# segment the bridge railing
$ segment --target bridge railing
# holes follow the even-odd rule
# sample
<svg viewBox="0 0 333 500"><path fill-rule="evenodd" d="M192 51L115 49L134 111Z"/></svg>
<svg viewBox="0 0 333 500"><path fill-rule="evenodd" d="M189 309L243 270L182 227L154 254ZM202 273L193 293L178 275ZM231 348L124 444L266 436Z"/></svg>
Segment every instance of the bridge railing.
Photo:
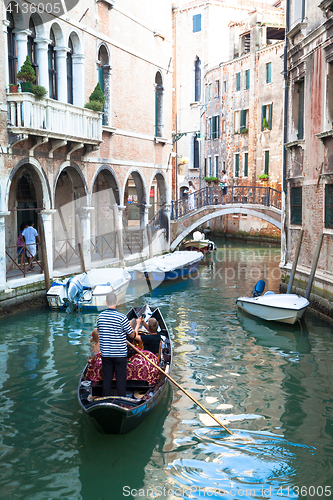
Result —
<svg viewBox="0 0 333 500"><path fill-rule="evenodd" d="M207 186L189 195L185 198L177 201L172 201L171 214L171 220L176 220L188 214L206 206L226 204L237 204L262 205L266 207L273 207L281 210L281 192L268 186L245 186L234 185L228 186L226 194L223 194L223 189L218 186Z"/></svg>

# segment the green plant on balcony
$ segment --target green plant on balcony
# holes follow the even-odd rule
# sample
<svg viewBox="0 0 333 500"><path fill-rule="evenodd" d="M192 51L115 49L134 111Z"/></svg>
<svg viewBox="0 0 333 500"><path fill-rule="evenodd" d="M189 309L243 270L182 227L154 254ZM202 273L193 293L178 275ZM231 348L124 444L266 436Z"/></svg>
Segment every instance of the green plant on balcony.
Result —
<svg viewBox="0 0 333 500"><path fill-rule="evenodd" d="M267 180L269 179L269 175L265 173L264 173L260 175L259 174L258 179L263 180Z"/></svg>
<svg viewBox="0 0 333 500"><path fill-rule="evenodd" d="M208 176L210 177L204 177L204 179L205 181L210 183L211 182L218 182L218 178L213 176Z"/></svg>
<svg viewBox="0 0 333 500"><path fill-rule="evenodd" d="M19 85L17 84L9 84L9 88L11 93L18 93L18 89Z"/></svg>
<svg viewBox="0 0 333 500"><path fill-rule="evenodd" d="M248 128L244 127L242 128L241 129L241 134L247 134L248 132Z"/></svg>
<svg viewBox="0 0 333 500"><path fill-rule="evenodd" d="M98 82L94 90L91 94L89 98L89 102L85 104L85 108L90 109L94 111L99 111L99 112L103 111L103 109L105 101L105 97L99 82Z"/></svg>
<svg viewBox="0 0 333 500"><path fill-rule="evenodd" d="M31 91L35 96L36 99L39 100L43 99L47 94L47 91L45 87L44 86L36 85L32 85Z"/></svg>
<svg viewBox="0 0 333 500"><path fill-rule="evenodd" d="M36 80L36 76L35 71L31 63L30 58L27 54L25 61L17 74L17 78L21 83L21 88L23 92L28 92L31 90L32 84Z"/></svg>
<svg viewBox="0 0 333 500"><path fill-rule="evenodd" d="M263 130L267 130L269 129L269 125L267 120L264 116L262 126Z"/></svg>

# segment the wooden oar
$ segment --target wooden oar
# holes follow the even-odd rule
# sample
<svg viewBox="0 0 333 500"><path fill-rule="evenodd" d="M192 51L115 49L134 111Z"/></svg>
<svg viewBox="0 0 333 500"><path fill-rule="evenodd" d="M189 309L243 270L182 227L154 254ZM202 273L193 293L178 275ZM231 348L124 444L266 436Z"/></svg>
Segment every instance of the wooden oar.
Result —
<svg viewBox="0 0 333 500"><path fill-rule="evenodd" d="M157 365L153 362L147 357L138 349L132 344L127 340L127 344L131 346L135 351L143 357L153 366L157 369L163 374L195 403L212 418L222 427L230 434L234 433L227 428L212 414L198 401L193 397L181 386L170 376L166 373Z"/></svg>

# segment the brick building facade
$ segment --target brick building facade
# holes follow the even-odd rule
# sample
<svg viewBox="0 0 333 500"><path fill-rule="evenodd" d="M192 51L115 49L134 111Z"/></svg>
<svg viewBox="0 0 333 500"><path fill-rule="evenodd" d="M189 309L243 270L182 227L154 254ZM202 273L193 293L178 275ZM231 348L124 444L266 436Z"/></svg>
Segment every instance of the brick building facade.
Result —
<svg viewBox="0 0 333 500"><path fill-rule="evenodd" d="M301 2L290 0L288 4L287 19L288 40L287 65L287 105L286 110L287 122L285 176L285 200L286 206L283 233L282 260L281 267L287 281L295 253L296 244L301 228L304 233L294 284L300 289L305 289L308 281L317 246L323 237L313 289L313 296L325 311L332 311L333 283L333 244L332 240L333 228L333 102L333 0L326 0L319 2L308 0Z"/></svg>
<svg viewBox="0 0 333 500"><path fill-rule="evenodd" d="M97 239L115 231L115 226L130 223L129 219L144 227L152 215L160 209L167 210L171 197L172 103L172 51L171 6L168 0L139 2L135 1L82 0L69 11L60 16L46 16L44 12L35 12L22 16L22 6L14 1L3 4L2 15L3 32L0 38L1 79L0 92L0 232L0 288L6 288L6 277L16 261L16 241L21 223L29 218L40 225L37 214L41 214L44 224L48 264L52 277L55 258L66 249L77 244L78 236L82 232L86 268L90 267L93 253L96 249ZM37 100L31 92L11 93L9 84L16 84L16 74L29 54L36 73L36 83L45 87L48 93L45 99ZM104 114L84 107L98 81L105 93Z"/></svg>
<svg viewBox="0 0 333 500"><path fill-rule="evenodd" d="M257 186L258 201L266 194L259 186L269 186L274 189L281 191L282 169L283 99L283 58L285 29L284 28L284 11L279 5L262 11L258 10L253 11L248 18L238 23L233 23L229 28L232 60L220 64L207 71L204 78L205 94L205 107L202 126L203 134L202 148L203 164L203 176L221 178L221 171L225 170L228 176L229 185ZM255 217L234 215L229 217L226 229L230 231L241 231L273 235L280 233L272 225ZM263 173L267 178L260 179Z"/></svg>

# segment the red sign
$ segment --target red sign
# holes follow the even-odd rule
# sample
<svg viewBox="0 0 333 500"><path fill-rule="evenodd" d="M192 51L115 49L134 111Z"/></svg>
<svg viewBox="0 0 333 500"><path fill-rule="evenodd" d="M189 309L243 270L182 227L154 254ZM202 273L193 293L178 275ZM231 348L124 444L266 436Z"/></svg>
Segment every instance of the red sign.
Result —
<svg viewBox="0 0 333 500"><path fill-rule="evenodd" d="M150 190L150 197L154 197L154 188L153 186Z"/></svg>

